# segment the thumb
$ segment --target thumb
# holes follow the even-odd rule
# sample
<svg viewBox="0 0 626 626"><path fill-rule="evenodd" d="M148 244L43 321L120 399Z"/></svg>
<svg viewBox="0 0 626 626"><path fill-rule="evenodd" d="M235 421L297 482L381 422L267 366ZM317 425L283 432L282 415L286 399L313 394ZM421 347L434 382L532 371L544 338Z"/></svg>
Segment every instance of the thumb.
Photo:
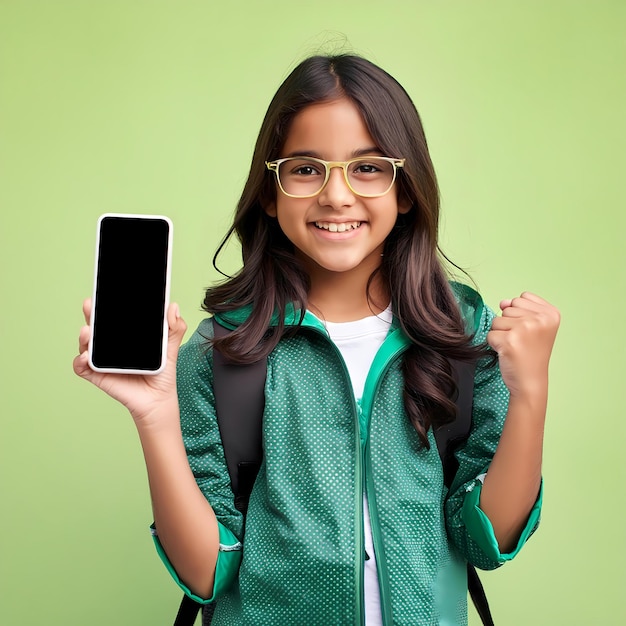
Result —
<svg viewBox="0 0 626 626"><path fill-rule="evenodd" d="M503 341L505 336L505 331L491 329L487 334L486 340L488 345L497 353L500 353L503 345Z"/></svg>
<svg viewBox="0 0 626 626"><path fill-rule="evenodd" d="M169 329L168 342L168 352L172 351L176 354L181 343L184 335L187 329L187 325L181 316L179 307L177 303L170 303L168 310L167 317Z"/></svg>

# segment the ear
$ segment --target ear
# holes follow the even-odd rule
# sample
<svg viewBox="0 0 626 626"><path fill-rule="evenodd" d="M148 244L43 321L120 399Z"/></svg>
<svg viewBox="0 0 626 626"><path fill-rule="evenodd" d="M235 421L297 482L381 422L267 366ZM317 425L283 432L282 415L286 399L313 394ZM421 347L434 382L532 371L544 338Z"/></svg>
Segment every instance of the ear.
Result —
<svg viewBox="0 0 626 626"><path fill-rule="evenodd" d="M277 217L276 203L273 201L271 202L265 206L263 208L266 214L271 217Z"/></svg>
<svg viewBox="0 0 626 626"><path fill-rule="evenodd" d="M412 207L412 203L408 197L405 194L401 193L398 198L397 207L398 205L398 214L407 214Z"/></svg>

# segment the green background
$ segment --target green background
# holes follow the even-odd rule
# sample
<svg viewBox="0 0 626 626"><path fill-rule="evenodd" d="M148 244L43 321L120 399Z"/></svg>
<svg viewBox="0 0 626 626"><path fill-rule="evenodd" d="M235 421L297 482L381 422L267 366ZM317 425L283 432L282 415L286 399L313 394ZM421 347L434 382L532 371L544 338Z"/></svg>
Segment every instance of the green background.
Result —
<svg viewBox="0 0 626 626"><path fill-rule="evenodd" d="M470 272L491 306L527 288L559 305L564 318L551 369L551 393L545 445L546 496L542 527L515 562L483 577L499 625L625 624L624 439L624 325L625 299L626 2L612 1L361 1L267 2L0 0L0 514L0 623L4 625L170 624L180 595L154 553L148 531L151 514L142 457L133 424L123 408L72 374L83 298L91 294L96 218L106 211L168 214L175 223L172 294L192 330L203 316L199 307L204 287L217 278L210 261L242 188L256 135L269 100L286 74L301 58L318 50L356 50L386 68L407 88L421 112L441 185L444 212L441 239L444 250ZM237 268L237 250L232 247L222 261L226 270Z"/></svg>

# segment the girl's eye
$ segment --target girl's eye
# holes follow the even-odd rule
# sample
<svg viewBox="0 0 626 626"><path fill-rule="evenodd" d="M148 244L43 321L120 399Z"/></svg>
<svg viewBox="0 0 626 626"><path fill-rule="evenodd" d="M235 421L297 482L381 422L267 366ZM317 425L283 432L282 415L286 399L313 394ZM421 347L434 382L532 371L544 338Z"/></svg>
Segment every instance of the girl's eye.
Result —
<svg viewBox="0 0 626 626"><path fill-rule="evenodd" d="M361 162L354 165L353 172L357 174L371 174L376 173L381 171L381 167L377 164L373 162Z"/></svg>
<svg viewBox="0 0 626 626"><path fill-rule="evenodd" d="M315 167L311 165L302 165L292 169L291 173L294 175L303 176L307 176L318 175L320 174L319 170Z"/></svg>
<svg viewBox="0 0 626 626"><path fill-rule="evenodd" d="M284 162L281 168L286 176L297 178L303 178L324 175L324 169L322 165L316 162L306 159L298 159L288 160Z"/></svg>

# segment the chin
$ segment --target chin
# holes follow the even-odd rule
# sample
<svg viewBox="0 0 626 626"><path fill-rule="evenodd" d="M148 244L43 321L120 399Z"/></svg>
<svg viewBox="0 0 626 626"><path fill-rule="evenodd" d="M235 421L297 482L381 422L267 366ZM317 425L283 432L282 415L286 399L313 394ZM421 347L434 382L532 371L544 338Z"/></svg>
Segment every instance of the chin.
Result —
<svg viewBox="0 0 626 626"><path fill-rule="evenodd" d="M349 260L337 260L333 261L325 261L316 263L320 269L334 273L347 273L361 270L364 264L361 262Z"/></svg>

